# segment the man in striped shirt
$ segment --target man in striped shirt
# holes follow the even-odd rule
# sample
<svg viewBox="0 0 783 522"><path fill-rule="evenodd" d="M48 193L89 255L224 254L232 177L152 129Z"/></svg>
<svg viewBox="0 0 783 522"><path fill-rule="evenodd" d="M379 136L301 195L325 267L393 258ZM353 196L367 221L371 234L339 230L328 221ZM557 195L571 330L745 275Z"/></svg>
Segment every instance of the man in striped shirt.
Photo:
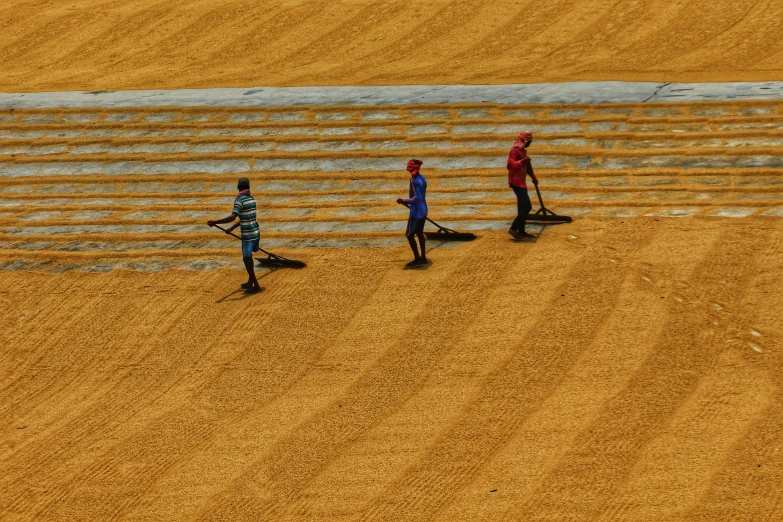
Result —
<svg viewBox="0 0 783 522"><path fill-rule="evenodd" d="M239 193L234 202L234 207L231 215L225 218L208 221L210 227L218 224L233 223L231 227L226 232L231 233L235 228L240 227L242 243L242 256L249 278L247 282L240 285L246 294L259 293L261 289L254 272L252 253L259 250L260 233L258 224L256 220L256 203L250 192L250 183L248 178L241 177L237 186ZM234 222L238 216L239 224Z"/></svg>

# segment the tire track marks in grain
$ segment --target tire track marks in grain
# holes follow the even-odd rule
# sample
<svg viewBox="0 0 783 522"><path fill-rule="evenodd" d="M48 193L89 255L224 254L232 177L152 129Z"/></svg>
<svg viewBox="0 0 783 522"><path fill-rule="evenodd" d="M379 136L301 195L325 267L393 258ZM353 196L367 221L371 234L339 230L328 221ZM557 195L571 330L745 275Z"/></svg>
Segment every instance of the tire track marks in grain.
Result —
<svg viewBox="0 0 783 522"><path fill-rule="evenodd" d="M385 346L406 335L412 320L422 312L426 302L411 299L410 292L412 278L420 295L435 293L462 263L465 249L449 250L449 259L444 259L437 249L432 251L438 269L418 272L391 269L385 273L369 298L358 306L356 313L348 322L339 325L339 334L319 358L311 363L307 373L285 392L267 405L238 420L228 432L218 434L198 455L178 464L176 470L161 479L156 485L157 491L174 491L206 488L210 491L219 491L240 478L254 462L245 462L248 454L264 455L282 438L288 436L301 424L336 400L352 385L381 357ZM187 509L174 505L165 497L159 497L135 510L128 518L141 519L149 517L190 519L196 517L196 510L208 508L209 498L193 498ZM387 265L389 255L377 249L353 264ZM394 250L403 252L407 247Z"/></svg>
<svg viewBox="0 0 783 522"><path fill-rule="evenodd" d="M228 430L230 425L254 409L262 406L282 394L307 371L308 364L332 341L335 334L330 329L306 327L315 324L340 324L353 316L352 306L365 300L375 286L369 285L347 293L339 280L325 279L324 275L332 272L326 263L324 269L305 272L300 277L309 276L307 289L301 288L263 327L264 343L261 347L254 340L259 331L254 328L231 333L237 349L229 352L230 360L225 359L182 406L183 401L176 402L174 407L160 415L140 423L130 436L119 442L93 462L72 481L64 498L54 500L43 510L63 515L67 512L88 518L126 519L125 514L139 504L144 496L152 493L158 480L173 470L178 461L189 458L196 450L209 442L216 432ZM368 271L365 266L352 271ZM346 277L359 277L349 273Z"/></svg>
<svg viewBox="0 0 783 522"><path fill-rule="evenodd" d="M404 2L373 2L366 6L341 15L329 13L329 18L341 16L343 20L336 26L306 42L300 42L301 47L291 50L279 60L272 63L271 66L285 68L303 66L321 62L322 67L343 68L345 63L356 63L348 57L360 53L365 54L368 49L359 41L352 41L351 35L360 34L370 37L375 33L377 39L389 34L384 29L398 17L403 7ZM401 19L400 24L404 23Z"/></svg>
<svg viewBox="0 0 783 522"><path fill-rule="evenodd" d="M708 29L711 34L697 45L689 47L677 64L679 70L699 69L703 70L718 69L727 61L731 63L745 63L757 70L762 68L758 64L779 51L779 47L761 47L756 51L751 51L747 45L734 45L738 41L762 42L777 36L783 28L783 20L778 16L769 16L776 9L780 9L780 4L773 1L757 1L752 4L740 3L725 6L726 16L718 23ZM702 4L703 11L708 11L710 6ZM697 13L690 12L690 16Z"/></svg>
<svg viewBox="0 0 783 522"><path fill-rule="evenodd" d="M44 295L33 295L17 303L15 308L30 311L22 314L25 318L24 325L15 333L12 346L26 346L10 369L12 374L21 377L11 382L0 391L0 415L11 415L23 417L42 402L58 395L60 388L67 385L62 382L64 374L71 379L83 380L76 368L85 363L85 354L71 350L65 339L70 336L69 325L88 323L95 313L107 319L108 324L120 321L132 311L128 308L100 306L103 296L93 296L84 300L86 305L73 310L65 297L70 292L56 281L52 281ZM40 325L45 320L59 326ZM23 295L27 292L17 292Z"/></svg>
<svg viewBox="0 0 783 522"><path fill-rule="evenodd" d="M733 310L736 320L730 335L732 349L742 355L743 365L763 374L763 378L772 382L775 388L772 404L761 413L753 425L745 431L710 482L709 488L687 514L681 517L688 520L741 520L754 513L754 519L775 521L783 518L783 490L779 487L783 482L783 410L779 407L783 401L783 378L780 372L783 362L781 353L783 333L783 316L779 313L783 306L783 298L777 289L782 287L783 264L781 260L783 252L783 227L778 224L770 233L770 240L759 248L762 252L758 259L754 279L740 307ZM762 353L757 353L750 348L749 341L761 346Z"/></svg>
<svg viewBox="0 0 783 522"><path fill-rule="evenodd" d="M165 34L161 40L156 43L153 52L171 56L190 46L210 51L220 45L224 45L226 34L233 34L246 31L251 25L257 22L258 16L253 9L258 3L254 1L236 0L219 5L202 13L197 13L198 17L188 21L181 29L170 34ZM196 64L200 56L194 54L190 56L188 67ZM204 32L204 27L210 27L211 31Z"/></svg>
<svg viewBox="0 0 783 522"><path fill-rule="evenodd" d="M79 299L72 296L88 312L82 317L77 315L60 323L63 336L72 336L80 330L85 331L84 339L91 339L87 346L79 344L79 352L75 354L56 339L51 344L44 339L41 343L47 349L42 362L43 370L34 374L34 380L43 382L46 387L36 386L37 397L26 396L25 402L32 405L28 414L41 423L50 422L40 427L40 434L27 440L15 453L13 463L6 476L10 484L16 482L45 483L52 487L54 497L58 496L56 485L59 479L66 483L71 479L70 472L62 471L83 460L83 452L92 453L102 437L111 438L111 434L125 425L127 419L152 406L165 394L171 379L177 376L180 363L186 365L187 355L176 344L173 349L168 343L180 336L168 334L192 306L194 298L178 299L178 305L184 306L175 313L167 314L163 323L141 325L127 319L135 314L147 317L153 316L123 302L123 298L108 299L104 296L94 296L90 299ZM30 504L42 500L40 491L32 491L13 499L11 506L30 511ZM203 331L203 323L192 319L181 325L196 334ZM123 340L124 353L114 351L118 337ZM51 414L33 414L42 403ZM144 359L156 352L158 360L145 365ZM113 365L106 365L107 352L117 362ZM167 360L168 365L158 365L160 358ZM136 342L127 342L131 331ZM47 354L52 363L47 363Z"/></svg>
<svg viewBox="0 0 783 522"><path fill-rule="evenodd" d="M311 11L305 3L301 5L275 5L261 13L256 13L259 21L253 27L207 55L212 59L222 59L230 63L236 61L247 65L269 67L275 58L275 53L271 50L276 47L280 47L282 42L303 25L307 25ZM258 51L253 50L258 47Z"/></svg>
<svg viewBox="0 0 783 522"><path fill-rule="evenodd" d="M583 427L592 423L600 414L604 403L624 387L651 351L665 321L668 305L676 281L685 280L702 258L701 250L692 249L692 233L669 223L660 225L663 230L636 256L627 256L620 252L613 254L618 268L626 273L617 306L588 348L564 377L562 383L521 425L507 445L499 450L476 474L445 509L438 513L437 519L442 521L461 520L503 520L506 510L521 499L530 495L569 449ZM713 242L719 233L716 226L702 234L704 243ZM653 271L667 274L667 278L655 277ZM654 278L652 283L643 280L641 274Z"/></svg>
<svg viewBox="0 0 783 522"><path fill-rule="evenodd" d="M110 383L97 381L96 377L104 374L106 365L101 353L110 350L123 329L122 325L127 322L128 317L149 317L154 315L155 309L160 303L151 298L141 306L129 306L123 296L124 288L114 288L92 294L76 312L66 307L68 300L62 295L72 295L68 288L60 290L53 289L54 296L35 296L35 300L46 299L49 303L31 305L43 310L56 327L51 331L40 332L40 343L35 343L41 348L37 356L26 356L30 363L24 368L15 368L14 373L28 375L31 382L22 387L39 395L28 394L21 398L12 393L7 402L16 415L23 416L30 411L21 409L24 404L36 409L40 403L55 409L64 401L77 401L63 404L59 408L69 408L71 416L88 405L83 399L90 396L99 397L112 390L104 387ZM182 307L168 314L163 323L136 325L132 326L140 341L127 347L121 352L114 351L114 356L121 360L122 364L131 367L153 367L158 361L148 359L156 356L156 339L165 338L167 331L188 318L190 308L196 303L200 296L195 291L178 302ZM60 338L72 335L73 328L80 329L87 328L98 322L112 327L90 335L90 350L75 352ZM86 395L78 394L81 399L75 400L76 388L83 388ZM30 322L34 324L38 321L34 316ZM52 304L58 309L52 311Z"/></svg>
<svg viewBox="0 0 783 522"><path fill-rule="evenodd" d="M238 4L217 0L181 0L156 19L149 20L150 9L161 9L161 0L140 0L131 3L78 0L67 5L14 2L12 9L44 13L19 17L8 9L0 14L0 47L5 48L0 90L37 91L251 86L410 84L412 79L437 86L472 81L482 84L601 80L652 81L759 81L779 79L781 71L773 59L781 45L781 2L763 2L748 8L748 2L675 2L665 6L649 0L629 4L602 0L565 1L518 5L509 0L491 4L468 0L416 1L339 0L326 5L311 0L283 3L271 0ZM199 33L179 47L171 36ZM365 12L369 21L377 11L383 13L370 25L356 16ZM204 53L205 48L227 36L226 43ZM672 53L659 53L662 48L672 49Z"/></svg>
<svg viewBox="0 0 783 522"><path fill-rule="evenodd" d="M723 239L710 250L680 293L680 301L673 304L662 335L652 353L624 390L608 402L599 418L580 435L573 448L543 482L536 492L525 500L524 504L506 514L506 518L522 520L569 517L577 514L583 518L595 518L607 511L622 516L618 494L630 476L643 448L665 431L669 420L695 391L706 373L710 372L725 346L721 330L725 325L722 310L737 308L750 277L746 266L752 266L757 253L747 253L748 234L752 243L763 241L768 232L724 225Z"/></svg>
<svg viewBox="0 0 783 522"><path fill-rule="evenodd" d="M177 404L177 398L172 396L172 389L184 381L184 387L195 377L207 378L193 368L201 359L210 355L211 346L199 342L200 337L222 338L231 325L211 325L202 318L208 314L203 306L212 307L212 297L186 285L182 290L187 297L183 304L181 294L170 295L177 303L153 298L153 308L168 307L179 312L165 315L165 323L152 324L127 321L127 317L155 317L155 310L143 313L131 304L126 306L122 297L115 300L93 295L92 300L80 299L75 295L69 297L91 312L92 321L71 323L66 319L60 324L62 333L73 336L83 329L83 337L91 340L80 364L70 363L69 371L60 376L61 368L52 369L54 385L63 391L62 398L54 395L55 404L44 402L56 412L69 412L45 428L41 436L30 440L14 458L16 465L5 476L12 482L23 481L49 483L52 490L48 499L67 497L71 480L104 451L117 458L114 442L99 444L100 439L113 441L117 432L127 430L130 424L143 422L158 415L167 402ZM114 351L116 340L128 337L130 331L135 342L122 341L125 354ZM19 495L15 502L33 502L35 495ZM194 308L191 296L202 293L200 305ZM221 277L218 273L198 276L215 281ZM131 288L114 288L118 295L135 290ZM75 468L63 478L63 469ZM81 454L86 451L91 456L85 460ZM67 379L68 385L61 385L59 380ZM108 359L115 364L107 364L107 353L111 353ZM179 402L188 402L191 397L186 397ZM59 350L50 350L55 356Z"/></svg>
<svg viewBox="0 0 783 522"><path fill-rule="evenodd" d="M399 25L406 27L406 32L395 33L392 40L376 46L374 52L368 52L367 45L360 47L361 53L356 60L349 62L342 61L340 65L329 71L330 74L359 76L361 81L376 85L390 83L385 70L376 68L368 69L362 65L368 61L376 63L397 63L397 68L402 70L408 79L408 83L426 82L426 68L422 63L430 65L436 56L443 56L436 49L439 41L450 41L459 39L449 38L449 34L462 29L479 15L486 3L473 0L456 0L432 7L432 11L423 16L418 16L412 20L401 15L404 9L400 9L404 4L396 4L396 13L389 12L389 18L383 21L383 27L393 26L393 21L400 17ZM412 60L411 58L425 49L424 59Z"/></svg>
<svg viewBox="0 0 783 522"><path fill-rule="evenodd" d="M722 467L724 460L730 455L732 446L742 439L747 430L769 405L774 394L774 388L763 372L743 364L741 354L729 350L715 361L715 366L701 381L693 393L670 420L664 432L642 450L628 482L623 487L612 505L603 515L603 519L638 520L660 519L682 520L683 514L694 505L707 489L712 478Z"/></svg>
<svg viewBox="0 0 783 522"><path fill-rule="evenodd" d="M209 519L239 518L244 517L273 520L296 515L289 508L300 505L303 488L333 461L343 453L381 419L395 411L418 390L440 359L470 328L477 313L485 307L489 296L485 281L492 281L513 264L513 256L508 252L491 251L486 243L479 242L464 246L470 248L460 265L446 282L427 298L425 309L410 323L418 326L387 349L381 358L337 401L309 419L292 434L276 444L273 450L227 489L202 517ZM416 299L415 289L411 289L411 299ZM475 277L477 270L481 270L483 277Z"/></svg>
<svg viewBox="0 0 783 522"><path fill-rule="evenodd" d="M509 42L528 42L526 52L541 53L540 49L530 38L532 34L541 35L552 28L561 25L561 20L572 12L570 0L557 0L538 6L541 10L539 16L526 18L524 24L520 23L513 10L519 9L519 4L512 4L504 6L497 11L502 14L502 18L496 19L494 24L495 30L487 35L474 46L457 54L453 58L457 63L472 62L479 56L492 60L513 59L517 53L514 48L509 46ZM477 63L475 68L469 73L463 76L463 81L479 83L482 76L490 70L498 70L496 63L491 66L487 64ZM513 73L513 69L508 67L507 72ZM543 35L538 37L546 39ZM498 34L502 35L499 39Z"/></svg>
<svg viewBox="0 0 783 522"><path fill-rule="evenodd" d="M610 261L608 253L622 242L628 251L634 252L649 242L654 234L649 227L640 227L633 231L609 231L599 244L589 246L583 259L569 274L560 292L570 299L555 299L540 319L538 327L527 333L525 341L505 364L490 375L481 391L480 396L414 467L408 470L382 495L373 500L362 520L386 520L391 519L428 520L445 507L455 495L493 455L509 441L525 419L538 408L561 382L563 374L571 367L597 334L614 309L626 274Z"/></svg>
<svg viewBox="0 0 783 522"><path fill-rule="evenodd" d="M43 65L53 63L55 58L70 55L69 45L72 41L71 35L87 26L91 25L102 18L102 13L89 10L80 10L78 11L64 12L52 18L47 19L41 26L37 26L32 30L0 49L0 55L6 57L3 61L3 65L7 70L16 72L19 68L23 68L26 63L39 62Z"/></svg>
<svg viewBox="0 0 783 522"><path fill-rule="evenodd" d="M555 297L563 279L583 257L585 250L581 245L566 241L563 229L549 230L536 245L519 245L509 241L497 241L492 248L517 251L520 255L511 267L498 276L497 281L486 281L489 298L484 308L477 313L472 325L448 351L416 392L394 413L382 419L308 484L301 495L299 505L291 510L299 520L324 520L332 518L360 516L369 501L382 493L395 479L397 472L413 465L476 397L486 377L513 354L521 337L534 323ZM567 230L583 237L599 237L602 233L575 226ZM524 296L536 296L525 301Z"/></svg>
<svg viewBox="0 0 783 522"><path fill-rule="evenodd" d="M149 31L157 25L165 22L171 13L171 6L169 2L163 1L147 4L143 9L117 13L118 18L114 24L97 34L75 49L72 58L77 60L92 59L107 65L123 60L129 53L118 54L108 43L117 43L129 38L134 38L139 31ZM136 47L136 54L143 50Z"/></svg>

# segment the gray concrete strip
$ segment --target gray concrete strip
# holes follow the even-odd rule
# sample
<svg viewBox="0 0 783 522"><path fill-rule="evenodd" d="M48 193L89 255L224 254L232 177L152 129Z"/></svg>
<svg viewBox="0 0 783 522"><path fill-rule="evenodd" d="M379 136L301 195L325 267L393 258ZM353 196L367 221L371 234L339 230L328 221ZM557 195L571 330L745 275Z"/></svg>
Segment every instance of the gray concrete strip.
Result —
<svg viewBox="0 0 783 522"><path fill-rule="evenodd" d="M357 87L347 86L313 87L273 87L78 92L0 93L0 108L17 109L64 108L161 107L167 106L266 107L312 105L317 106L368 106L414 104L479 103L516 104L577 104L667 102L692 102L722 100L783 100L783 82L677 83L631 82L604 82L582 82L498 85L426 85Z"/></svg>

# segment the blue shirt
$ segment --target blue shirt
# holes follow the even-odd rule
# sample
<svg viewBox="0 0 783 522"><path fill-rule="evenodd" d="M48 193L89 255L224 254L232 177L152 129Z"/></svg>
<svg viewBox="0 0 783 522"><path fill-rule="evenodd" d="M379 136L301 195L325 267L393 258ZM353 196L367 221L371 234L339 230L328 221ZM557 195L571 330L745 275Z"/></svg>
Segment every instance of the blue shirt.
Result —
<svg viewBox="0 0 783 522"><path fill-rule="evenodd" d="M426 194L427 182L423 175L417 174L411 177L409 191L409 196L410 218L423 218L427 217L428 209L426 202Z"/></svg>

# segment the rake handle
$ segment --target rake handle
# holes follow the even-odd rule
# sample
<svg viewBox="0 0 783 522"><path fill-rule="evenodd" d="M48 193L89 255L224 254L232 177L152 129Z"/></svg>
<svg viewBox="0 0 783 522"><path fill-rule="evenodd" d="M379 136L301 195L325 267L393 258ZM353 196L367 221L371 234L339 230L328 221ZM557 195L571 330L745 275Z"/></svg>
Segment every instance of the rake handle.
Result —
<svg viewBox="0 0 783 522"><path fill-rule="evenodd" d="M545 209L540 191L537 183L534 184L537 194L540 203L540 207L543 209Z"/></svg>
<svg viewBox="0 0 783 522"><path fill-rule="evenodd" d="M225 229L219 225L216 224L215 227L232 236L236 238L241 240L242 238L238 236L234 233Z"/></svg>
<svg viewBox="0 0 783 522"><path fill-rule="evenodd" d="M429 217L425 217L426 220L438 228L442 230L449 230L430 219ZM407 208L410 208L408 203L400 203Z"/></svg>
<svg viewBox="0 0 783 522"><path fill-rule="evenodd" d="M213 226L232 236L240 240L242 240L242 238L234 233L225 229L219 225L218 226L217 224ZM271 257L280 258L280 256L277 256L259 247L259 251L264 253Z"/></svg>

